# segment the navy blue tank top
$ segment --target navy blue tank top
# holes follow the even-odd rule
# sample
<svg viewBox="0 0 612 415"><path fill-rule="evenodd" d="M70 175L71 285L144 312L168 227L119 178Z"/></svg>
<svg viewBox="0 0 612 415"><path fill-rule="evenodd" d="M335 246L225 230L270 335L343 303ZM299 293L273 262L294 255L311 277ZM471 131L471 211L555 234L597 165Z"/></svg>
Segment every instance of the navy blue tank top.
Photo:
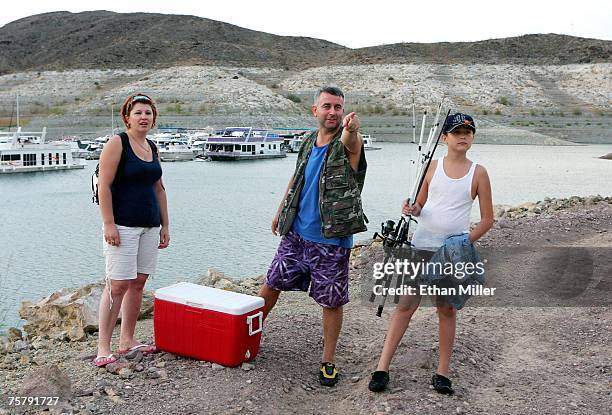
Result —
<svg viewBox="0 0 612 415"><path fill-rule="evenodd" d="M160 227L161 219L159 204L154 189L154 185L162 176L162 169L159 161L154 154L154 159L149 162L141 160L133 151L131 145L128 140L127 151L124 168L123 175L120 179L114 180L111 189L115 224L130 227Z"/></svg>

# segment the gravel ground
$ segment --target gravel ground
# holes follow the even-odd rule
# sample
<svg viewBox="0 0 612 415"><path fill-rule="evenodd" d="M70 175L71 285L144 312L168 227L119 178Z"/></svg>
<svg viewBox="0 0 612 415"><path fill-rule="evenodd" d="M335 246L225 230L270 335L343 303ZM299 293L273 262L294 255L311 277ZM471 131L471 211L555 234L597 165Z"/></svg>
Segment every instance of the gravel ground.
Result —
<svg viewBox="0 0 612 415"><path fill-rule="evenodd" d="M612 363L610 349L612 342L612 307L467 307L459 312L457 334L450 375L456 390L453 397L437 395L428 384L437 362L437 320L434 307L423 307L416 313L391 366L392 379L388 393L375 394L368 391L367 384L380 352L391 307L386 308L382 318L376 317L372 306L360 301L359 278L371 271L371 262L381 250L374 244L353 251L351 301L345 308L345 320L339 345L337 363L342 379L334 389L318 386L317 373L321 350L321 309L302 293L284 293L267 321L260 353L250 366L227 368L163 353L143 357L138 354L124 361L127 370L115 367L116 374L92 366L89 360L95 351L96 337L84 342L70 343L54 340L31 342L25 351L0 356L1 413L20 413L8 405L7 397L18 394L25 377L46 365L57 365L72 382L72 396L65 411L86 414L219 414L223 413L266 414L371 414L375 413L464 414L598 414L608 413L612 399ZM482 249L502 249L516 244L601 247L612 248L612 198L599 201L567 203L561 207L546 209L536 214L533 207L506 212L480 244ZM153 319L138 322L137 330L140 340L152 340Z"/></svg>

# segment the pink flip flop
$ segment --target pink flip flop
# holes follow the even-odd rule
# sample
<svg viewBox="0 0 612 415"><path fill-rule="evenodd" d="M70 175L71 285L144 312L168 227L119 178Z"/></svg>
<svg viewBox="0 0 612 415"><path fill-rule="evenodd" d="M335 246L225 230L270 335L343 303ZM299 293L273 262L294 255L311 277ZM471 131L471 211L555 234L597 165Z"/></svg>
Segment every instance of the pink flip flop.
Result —
<svg viewBox="0 0 612 415"><path fill-rule="evenodd" d="M121 355L124 355L137 350L143 353L144 354L149 354L154 353L158 351L157 347L154 345L143 344L139 344L128 349L122 350L118 350L117 353Z"/></svg>
<svg viewBox="0 0 612 415"><path fill-rule="evenodd" d="M93 364L97 367L104 367L109 364L117 361L117 357L116 357L112 354L111 354L107 356L98 356L93 360Z"/></svg>

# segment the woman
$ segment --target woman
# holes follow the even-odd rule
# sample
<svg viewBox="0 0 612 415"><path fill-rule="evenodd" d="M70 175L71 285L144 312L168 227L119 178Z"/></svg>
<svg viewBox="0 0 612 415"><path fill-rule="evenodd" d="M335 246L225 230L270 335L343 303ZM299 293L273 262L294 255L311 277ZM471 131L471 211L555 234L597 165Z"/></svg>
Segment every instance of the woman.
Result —
<svg viewBox="0 0 612 415"><path fill-rule="evenodd" d="M128 96L121 108L121 116L127 129L125 133L113 136L104 147L100 158L98 186L100 210L103 222L104 252L106 267L106 283L99 306L99 336L97 356L94 360L95 366L102 367L118 359L111 351L111 336L121 308L123 306L118 353L122 354L134 350L150 353L155 351L155 345L140 344L134 337L135 327L140 310L144 286L148 277L155 271L158 249L166 248L170 240L166 192L162 180L162 171L155 145L146 138L147 133L156 125L157 109L153 100L147 95L139 93Z"/></svg>

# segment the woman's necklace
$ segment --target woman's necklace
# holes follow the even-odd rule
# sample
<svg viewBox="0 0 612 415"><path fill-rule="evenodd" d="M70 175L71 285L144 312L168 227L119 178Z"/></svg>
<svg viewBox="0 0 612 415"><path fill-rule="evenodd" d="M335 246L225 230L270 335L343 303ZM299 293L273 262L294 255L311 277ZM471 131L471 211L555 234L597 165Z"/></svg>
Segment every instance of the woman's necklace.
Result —
<svg viewBox="0 0 612 415"><path fill-rule="evenodd" d="M145 146L138 142L130 136L128 135L129 138L134 142L142 149L146 152L149 153L151 151L150 148L145 147ZM146 141L146 138L145 139Z"/></svg>

